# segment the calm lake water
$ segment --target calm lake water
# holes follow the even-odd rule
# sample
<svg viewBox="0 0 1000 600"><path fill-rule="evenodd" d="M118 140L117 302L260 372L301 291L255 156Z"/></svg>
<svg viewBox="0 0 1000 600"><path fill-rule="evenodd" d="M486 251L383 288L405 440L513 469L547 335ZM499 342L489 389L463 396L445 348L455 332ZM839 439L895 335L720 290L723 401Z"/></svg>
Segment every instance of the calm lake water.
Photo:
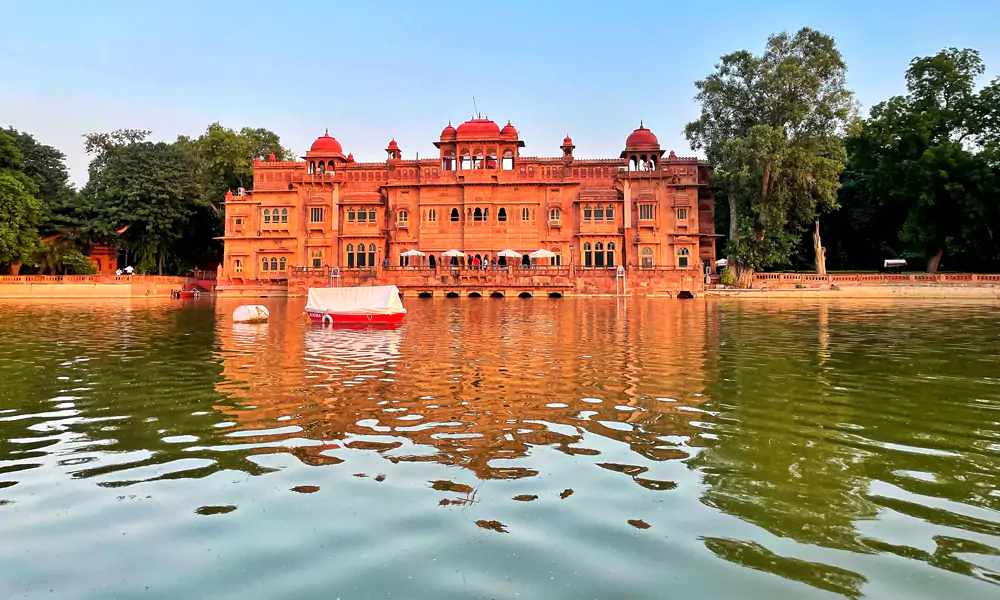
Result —
<svg viewBox="0 0 1000 600"><path fill-rule="evenodd" d="M397 331L330 330L301 319L303 300L267 300L273 319L265 325L234 325L229 318L238 301L111 301L0 303L0 598L433 598L1000 598L1000 306L845 301L537 299L407 300L408 321Z"/></svg>

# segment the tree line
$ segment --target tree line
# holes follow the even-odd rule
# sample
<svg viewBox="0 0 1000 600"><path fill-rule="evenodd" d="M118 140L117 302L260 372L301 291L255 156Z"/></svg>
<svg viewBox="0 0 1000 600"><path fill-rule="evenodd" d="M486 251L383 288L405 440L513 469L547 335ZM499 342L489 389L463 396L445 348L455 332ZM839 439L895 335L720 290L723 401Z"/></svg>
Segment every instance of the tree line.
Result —
<svg viewBox="0 0 1000 600"><path fill-rule="evenodd" d="M685 133L693 148L704 151L715 169L713 182L718 232L726 234L722 251L729 265L722 278L746 287L755 271L774 268L868 270L882 268L884 259L904 258L911 268L987 271L1000 271L1000 78L981 83L986 68L977 50L946 48L933 56L913 58L904 75L907 93L875 104L864 119L846 82L847 67L832 37L808 27L794 33L771 35L761 55L742 50L724 55L711 74L696 83L700 117L686 126Z"/></svg>
<svg viewBox="0 0 1000 600"><path fill-rule="evenodd" d="M810 28L770 36L761 55L745 50L725 54L707 77L695 83L701 116L684 128L693 149L703 151L715 170L712 185L716 200L716 230L723 235L719 251L729 262L722 279L747 286L754 272L766 269L875 270L888 258L906 258L910 269L1000 271L1000 77L984 83L985 65L976 50L948 48L932 56L914 58L903 74L907 92L874 105L864 119L846 80L847 66L832 37ZM237 131L214 123L198 138L179 137L172 143L151 143L148 130L123 130L85 135L85 149L91 157L88 183L78 191L70 186L62 152L12 128L0 131L0 264L25 272L86 272L90 264L83 255L94 244L112 244L130 253L142 273L181 273L221 253L224 208L218 204L227 189L252 188L253 159L274 153L280 161L293 158L274 132L246 127Z"/></svg>
<svg viewBox="0 0 1000 600"><path fill-rule="evenodd" d="M0 129L0 267L14 273L89 274L95 269L85 255L95 245L112 245L128 253L139 273L175 274L187 272L203 262L221 257L223 247L215 238L224 234L222 199L228 189L252 188L254 158L274 154L278 160L292 160L292 152L282 146L278 135L266 129L245 127L237 131L213 122L197 139L181 135L172 143L149 141L150 131L129 129L84 135L84 146L90 158L88 183L78 190L71 186L63 152L13 128Z"/></svg>

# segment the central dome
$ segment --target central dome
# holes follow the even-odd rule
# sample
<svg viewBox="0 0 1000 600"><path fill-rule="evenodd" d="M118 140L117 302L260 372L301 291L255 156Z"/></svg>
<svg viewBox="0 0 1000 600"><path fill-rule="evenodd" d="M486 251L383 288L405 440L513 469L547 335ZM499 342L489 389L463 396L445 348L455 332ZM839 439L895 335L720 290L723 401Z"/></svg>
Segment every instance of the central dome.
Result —
<svg viewBox="0 0 1000 600"><path fill-rule="evenodd" d="M465 122L458 126L457 131L457 138L472 139L496 139L500 137L500 128L496 123L488 119L477 118Z"/></svg>
<svg viewBox="0 0 1000 600"><path fill-rule="evenodd" d="M626 141L626 149L655 149L659 147L658 139L651 131L643 126L642 122L640 122L640 127L634 130L628 137Z"/></svg>
<svg viewBox="0 0 1000 600"><path fill-rule="evenodd" d="M317 139L312 145L309 152L337 153L342 155L342 146L336 139L330 136L328 130L326 130L325 134Z"/></svg>

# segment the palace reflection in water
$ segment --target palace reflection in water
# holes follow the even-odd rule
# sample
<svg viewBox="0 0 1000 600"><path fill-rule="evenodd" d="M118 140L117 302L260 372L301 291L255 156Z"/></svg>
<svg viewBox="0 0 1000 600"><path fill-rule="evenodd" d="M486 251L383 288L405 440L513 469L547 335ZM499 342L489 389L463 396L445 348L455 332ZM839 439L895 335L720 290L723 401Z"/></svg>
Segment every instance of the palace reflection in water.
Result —
<svg viewBox="0 0 1000 600"><path fill-rule="evenodd" d="M341 330L309 325L297 300L270 300L271 323L234 326L229 317L237 302L98 301L83 307L60 303L0 304L0 499L0 581L0 596L105 597L373 596L659 597L993 597L1000 583L1000 329L995 306L898 303L580 298L561 300L411 300L405 326L395 330Z"/></svg>

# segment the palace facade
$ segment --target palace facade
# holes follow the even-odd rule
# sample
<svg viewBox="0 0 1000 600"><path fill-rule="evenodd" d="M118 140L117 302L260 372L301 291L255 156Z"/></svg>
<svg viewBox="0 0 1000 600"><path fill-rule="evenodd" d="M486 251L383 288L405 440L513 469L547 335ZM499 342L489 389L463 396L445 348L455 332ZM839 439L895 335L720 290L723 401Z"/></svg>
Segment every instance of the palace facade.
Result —
<svg viewBox="0 0 1000 600"><path fill-rule="evenodd" d="M627 136L622 152L617 158L577 159L571 137L563 138L558 157L525 156L518 132L510 122L501 127L489 119L475 118L454 127L449 123L434 144L440 153L436 158L404 159L400 143L389 141L384 162L357 162L328 131L314 142L302 161L257 160L254 165L254 189L226 194L225 252L219 275L220 285L286 281L292 271L338 267L341 272L416 265L429 270L454 263L441 255L450 250L464 251L470 264L477 255L484 264L518 262L497 255L509 248L523 255L520 261L527 265L530 251L549 249L556 257L534 262L588 270L610 269L625 264L631 269L674 270L697 274L715 261L714 204L708 185L712 170L706 161L663 151L654 133L641 125ZM412 249L426 254L420 258L402 255Z"/></svg>

